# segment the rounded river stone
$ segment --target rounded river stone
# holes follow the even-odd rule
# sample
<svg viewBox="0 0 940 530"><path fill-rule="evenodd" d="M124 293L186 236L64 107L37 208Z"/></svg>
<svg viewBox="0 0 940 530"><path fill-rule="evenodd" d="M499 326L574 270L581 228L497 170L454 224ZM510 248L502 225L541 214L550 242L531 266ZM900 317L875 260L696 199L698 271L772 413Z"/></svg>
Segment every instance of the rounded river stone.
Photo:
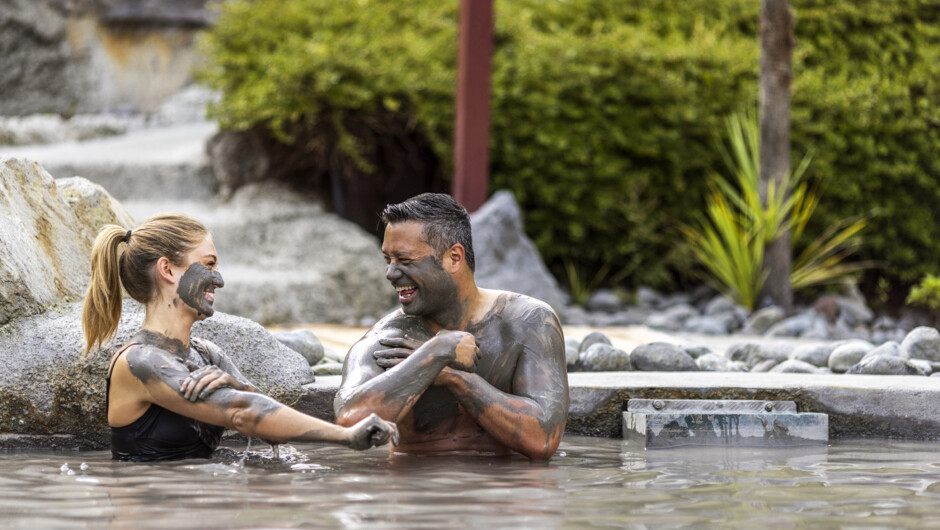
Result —
<svg viewBox="0 0 940 530"><path fill-rule="evenodd" d="M906 350L912 359L923 359L935 362L940 362L940 331L931 327L921 326L910 331L904 339L901 345L902 349Z"/></svg>
<svg viewBox="0 0 940 530"><path fill-rule="evenodd" d="M589 347L581 354L580 359L583 370L588 371L633 371L630 354L622 350L615 348L609 344L599 343L595 343Z"/></svg>
<svg viewBox="0 0 940 530"><path fill-rule="evenodd" d="M637 370L648 371L700 371L693 357L674 344L660 342L656 342L636 347L630 355L634 366Z"/></svg>

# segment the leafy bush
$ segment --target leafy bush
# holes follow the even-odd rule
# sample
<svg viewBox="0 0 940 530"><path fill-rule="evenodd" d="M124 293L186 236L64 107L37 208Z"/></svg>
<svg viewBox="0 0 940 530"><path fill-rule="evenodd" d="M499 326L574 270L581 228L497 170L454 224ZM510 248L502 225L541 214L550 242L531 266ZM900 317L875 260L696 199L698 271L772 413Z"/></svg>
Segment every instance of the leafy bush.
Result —
<svg viewBox="0 0 940 530"><path fill-rule="evenodd" d="M711 140L723 116L756 103L759 54L757 38L759 2L688 0L501 0L496 2L492 101L491 188L510 188L524 209L527 230L558 277L573 273L583 282L604 272L604 281L625 286L644 284L665 288L687 280L694 265L677 229L705 207L708 171L721 162ZM827 181L826 200L806 230L818 234L842 219L874 212L859 258L878 261L880 268L866 273L866 284L873 287L881 276L903 291L940 261L940 228L933 213L940 204L940 159L934 155L940 138L940 0L861 1L793 0L797 36L793 91L793 152L816 152L809 179ZM219 21L205 42L209 65L203 78L225 94L213 112L227 128L266 127L301 150L318 145L317 127L326 127L343 140L335 144L351 178L385 174L390 159L376 155L375 131L394 126L397 144L422 140L433 148L429 155L444 174L450 174L457 2L369 0L236 0L224 3Z"/></svg>

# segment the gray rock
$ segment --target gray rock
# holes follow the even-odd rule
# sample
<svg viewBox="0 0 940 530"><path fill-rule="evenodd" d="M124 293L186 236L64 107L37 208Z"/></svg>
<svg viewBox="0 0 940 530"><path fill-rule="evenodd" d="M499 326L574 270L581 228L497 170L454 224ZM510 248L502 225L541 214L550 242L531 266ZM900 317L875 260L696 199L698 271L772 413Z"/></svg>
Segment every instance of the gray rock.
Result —
<svg viewBox="0 0 940 530"><path fill-rule="evenodd" d="M384 276L385 267L378 242L355 224L327 212L320 206L279 185L268 183L245 185L204 221L211 231L223 264L222 271L227 286L216 294L216 309L240 315L265 324L308 322L359 323L363 317L380 317L396 306L395 292Z"/></svg>
<svg viewBox="0 0 940 530"><path fill-rule="evenodd" d="M903 358L904 359L910 359L909 355L906 350L903 350L898 343L891 341L893 342L887 342L874 348L863 356L862 360L865 360L866 358L886 356Z"/></svg>
<svg viewBox="0 0 940 530"><path fill-rule="evenodd" d="M725 295L719 295L712 298L706 305L703 312L704 315L711 316L723 313L729 312L740 306Z"/></svg>
<svg viewBox="0 0 940 530"><path fill-rule="evenodd" d="M875 357L867 357L851 367L846 373L850 374L873 375L926 375L924 371L907 359L901 357L887 356L877 356Z"/></svg>
<svg viewBox="0 0 940 530"><path fill-rule="evenodd" d="M793 345L784 343L765 344L760 344L758 348L750 350L743 362L753 371L754 367L768 360L773 360L775 365L788 360L793 350Z"/></svg>
<svg viewBox="0 0 940 530"><path fill-rule="evenodd" d="M309 365L314 365L320 362L324 356L324 346L312 331L307 329L297 329L293 330L278 332L273 334L278 341L294 351L300 353L307 361Z"/></svg>
<svg viewBox="0 0 940 530"><path fill-rule="evenodd" d="M222 197L229 198L235 190L247 184L261 181L265 179L271 166L271 162L263 145L259 133L253 130L246 131L221 131L210 138L206 145L206 150L209 156L213 174L219 186L219 192Z"/></svg>
<svg viewBox="0 0 940 530"><path fill-rule="evenodd" d="M635 298L637 305L644 308L657 309L664 307L665 297L654 289L645 286L641 286L637 289Z"/></svg>
<svg viewBox="0 0 940 530"><path fill-rule="evenodd" d="M863 297L859 293L858 297L838 296L837 300L840 311L840 318L843 318L851 326L870 324L874 317L873 311L866 305Z"/></svg>
<svg viewBox="0 0 940 530"><path fill-rule="evenodd" d="M591 318L587 311L581 307L577 306L564 306L558 313L563 324L568 325L590 325L590 320Z"/></svg>
<svg viewBox="0 0 940 530"><path fill-rule="evenodd" d="M772 369L780 363L780 361L773 359L766 359L754 365L750 368L750 372L755 373L763 373L771 371Z"/></svg>
<svg viewBox="0 0 940 530"><path fill-rule="evenodd" d="M580 343L578 349L579 352L584 352L591 346L598 343L609 345L613 344L607 336L600 332L595 331L587 335Z"/></svg>
<svg viewBox="0 0 940 530"><path fill-rule="evenodd" d="M109 358L142 326L144 309L132 300L125 300L121 320L113 342L83 358L82 353L84 341L80 324L82 303L78 302L59 305L43 313L16 319L0 329L0 352L4 352L5 369L0 374L0 399L4 404L0 420L0 432L27 434L70 434L92 447L105 448L109 442L105 410L105 378ZM260 391L284 403L292 403L301 397L303 385L312 381L309 366L301 355L282 345L261 326L245 319L216 312L213 317L194 326L192 336L208 340L219 346Z"/></svg>
<svg viewBox="0 0 940 530"><path fill-rule="evenodd" d="M338 352L333 349L328 347L324 347L324 356L321 362L328 361L343 363L345 359L346 352Z"/></svg>
<svg viewBox="0 0 940 530"><path fill-rule="evenodd" d="M639 346L631 352L630 357L635 369L643 371L699 371L698 366L693 358L681 348L673 344L661 342L656 342Z"/></svg>
<svg viewBox="0 0 940 530"><path fill-rule="evenodd" d="M794 359L789 359L773 367L769 372L782 373L797 373L816 374L820 373L819 368L810 363Z"/></svg>
<svg viewBox="0 0 940 530"><path fill-rule="evenodd" d="M564 341L566 347L571 347L578 351L581 343L581 340L576 339L572 337L566 337Z"/></svg>
<svg viewBox="0 0 940 530"><path fill-rule="evenodd" d="M59 301L82 299L90 276L90 251L96 232L94 228L85 225L59 190L51 175L35 162L23 159L0 156L0 194L5 198L0 209L0 325L14 318L37 313Z"/></svg>
<svg viewBox="0 0 940 530"><path fill-rule="evenodd" d="M613 313L619 311L623 305L622 301L616 293L608 289L599 289L590 295L585 305L586 309L590 311L599 311L609 313Z"/></svg>
<svg viewBox="0 0 940 530"><path fill-rule="evenodd" d="M796 347L790 355L791 359L805 362L817 367L828 367L828 360L834 346L830 344L818 343L820 344L803 344Z"/></svg>
<svg viewBox="0 0 940 530"><path fill-rule="evenodd" d="M569 369L570 370L578 365L580 354L579 350L575 347L566 344L565 348L566 360L566 364Z"/></svg>
<svg viewBox="0 0 940 530"><path fill-rule="evenodd" d="M816 324L822 323L824 326L825 322L815 311L808 311L785 319L770 327L765 334L765 336L772 337L797 337L802 335Z"/></svg>
<svg viewBox="0 0 940 530"><path fill-rule="evenodd" d="M909 359L910 363L917 367L919 369L924 372L925 375L933 375L934 369L934 364L930 362L923 359Z"/></svg>
<svg viewBox="0 0 940 530"><path fill-rule="evenodd" d="M582 352L580 356L581 366L584 371L633 371L630 354L624 351L607 344L601 343L595 343Z"/></svg>
<svg viewBox="0 0 940 530"><path fill-rule="evenodd" d="M844 373L861 360L874 346L866 341L856 340L849 340L835 346L829 357L828 366L834 373Z"/></svg>
<svg viewBox="0 0 940 530"><path fill-rule="evenodd" d="M60 192L86 229L95 234L104 226L108 224L114 224L131 230L138 225L131 215L102 187L82 177L66 178L56 179L55 182Z"/></svg>
<svg viewBox="0 0 940 530"><path fill-rule="evenodd" d="M755 343L738 343L729 347L726 354L729 359L733 361L739 361L743 362L755 352L760 350L760 345Z"/></svg>
<svg viewBox="0 0 940 530"><path fill-rule="evenodd" d="M715 316L693 316L685 321L683 325L683 330L690 333L696 333L710 335L726 335L729 331L729 327L725 319L718 318Z"/></svg>
<svg viewBox="0 0 940 530"><path fill-rule="evenodd" d="M705 346L693 345L682 346L683 351L689 355L694 359L697 359L707 354L712 353L711 349Z"/></svg>
<svg viewBox="0 0 940 530"><path fill-rule="evenodd" d="M741 370L736 370L735 365L731 360L724 356L717 353L708 353L695 359L696 364L700 371L729 372L730 371L746 371L746 367Z"/></svg>
<svg viewBox="0 0 940 530"><path fill-rule="evenodd" d="M648 318L649 313L631 308L610 314L604 313L595 313L591 315L595 326L628 326L642 324Z"/></svg>
<svg viewBox="0 0 940 530"><path fill-rule="evenodd" d="M545 302L558 312L566 305L566 297L545 265L532 241L523 232L522 214L510 191L498 191L477 211L471 215L473 245L476 258L475 280L478 286L489 288L507 290L531 296Z"/></svg>
<svg viewBox="0 0 940 530"><path fill-rule="evenodd" d="M342 375L343 364L335 362L322 362L311 367L311 371L314 376L321 376Z"/></svg>
<svg viewBox="0 0 940 530"><path fill-rule="evenodd" d="M681 329L686 320L699 315L698 311L691 305L684 303L671 306L662 312L651 314L644 323L646 326L662 330L677 331Z"/></svg>
<svg viewBox="0 0 940 530"><path fill-rule="evenodd" d="M774 325L780 322L785 318L786 314L784 310L777 306L769 306L758 310L751 314L747 319L743 329L741 333L760 335L764 334Z"/></svg>
<svg viewBox="0 0 940 530"><path fill-rule="evenodd" d="M940 362L940 331L931 327L921 326L910 331L904 339L900 347L909 353L910 358L919 359L923 359L934 362Z"/></svg>

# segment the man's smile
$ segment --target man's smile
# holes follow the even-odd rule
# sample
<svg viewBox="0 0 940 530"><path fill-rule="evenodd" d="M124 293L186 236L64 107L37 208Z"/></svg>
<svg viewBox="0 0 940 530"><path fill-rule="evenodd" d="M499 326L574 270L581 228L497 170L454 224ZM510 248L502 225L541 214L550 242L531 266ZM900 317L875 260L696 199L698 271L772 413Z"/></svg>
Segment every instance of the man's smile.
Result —
<svg viewBox="0 0 940 530"><path fill-rule="evenodd" d="M411 301L414 297L418 288L413 285L403 285L401 286L395 286L395 288L398 293L398 298L400 303L406 303Z"/></svg>

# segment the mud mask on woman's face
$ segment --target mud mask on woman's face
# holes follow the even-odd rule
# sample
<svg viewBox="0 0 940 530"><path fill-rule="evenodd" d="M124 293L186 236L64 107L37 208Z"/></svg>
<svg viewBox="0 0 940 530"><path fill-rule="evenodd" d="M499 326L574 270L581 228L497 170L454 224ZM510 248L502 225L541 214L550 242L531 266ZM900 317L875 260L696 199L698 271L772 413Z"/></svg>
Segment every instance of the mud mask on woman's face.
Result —
<svg viewBox="0 0 940 530"><path fill-rule="evenodd" d="M199 315L207 317L211 316L214 312L213 304L214 300L214 290L224 286L224 282L220 273L211 270L199 263L193 263L181 277L177 292L181 300L189 306L196 310Z"/></svg>

